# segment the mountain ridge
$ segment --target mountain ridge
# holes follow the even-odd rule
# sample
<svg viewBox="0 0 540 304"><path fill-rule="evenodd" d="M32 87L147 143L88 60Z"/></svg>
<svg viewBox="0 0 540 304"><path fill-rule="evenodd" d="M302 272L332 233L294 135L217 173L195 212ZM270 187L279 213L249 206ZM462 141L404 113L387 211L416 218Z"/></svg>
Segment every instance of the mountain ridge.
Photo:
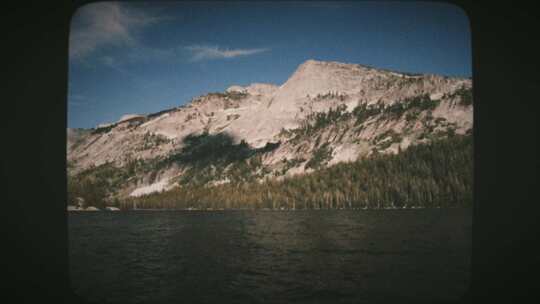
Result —
<svg viewBox="0 0 540 304"><path fill-rule="evenodd" d="M209 93L195 98L185 105L149 114L124 115L119 121L105 126L79 131L68 129L68 159L70 176L75 177L86 171L105 165L122 170L134 162L162 164L175 155L181 155L188 145L185 140L191 136L202 136L196 144L204 146L208 140L213 150L224 146L212 146L217 134L226 134L227 138L221 138L229 151L250 151L242 162L250 162L257 157L260 164L250 173L253 178L280 178L291 175L307 173L342 162L370 156L376 150L381 153L397 153L412 144L422 143L451 134L469 134L472 128L472 84L470 79L423 74L413 76L355 64L320 61L310 59L301 64L282 85L254 83L244 87L233 85L223 92ZM194 168L194 164L171 162L158 170L136 170L130 178L124 178L110 195L122 197L146 192L140 189L164 190L180 186L179 179ZM230 178L225 172L234 169L237 160L222 164L213 160L206 163L202 171L221 166L222 175L214 174L208 184L227 183ZM152 188L155 183L164 186Z"/></svg>

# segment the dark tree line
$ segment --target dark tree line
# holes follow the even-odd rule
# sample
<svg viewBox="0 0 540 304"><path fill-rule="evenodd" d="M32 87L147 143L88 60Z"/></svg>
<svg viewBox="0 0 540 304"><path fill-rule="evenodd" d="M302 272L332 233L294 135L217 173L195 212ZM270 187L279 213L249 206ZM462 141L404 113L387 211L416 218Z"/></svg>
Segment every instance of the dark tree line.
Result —
<svg viewBox="0 0 540 304"><path fill-rule="evenodd" d="M213 186L204 185L180 187L169 191L123 200L120 204L125 208L131 208L135 202L139 208L229 208L312 209L412 207L447 207L470 206L472 202L472 193L473 173L472 136L455 135L455 136L425 144L413 146L398 154L377 154L368 158L348 163L342 163L304 175L289 177L282 180L267 179L262 182L254 181L241 181Z"/></svg>

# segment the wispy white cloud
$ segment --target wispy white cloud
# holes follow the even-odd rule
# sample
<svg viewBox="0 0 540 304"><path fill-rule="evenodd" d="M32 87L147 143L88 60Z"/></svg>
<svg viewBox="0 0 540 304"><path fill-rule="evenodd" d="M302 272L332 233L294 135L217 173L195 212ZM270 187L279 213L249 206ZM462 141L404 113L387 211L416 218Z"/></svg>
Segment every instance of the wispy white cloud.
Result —
<svg viewBox="0 0 540 304"><path fill-rule="evenodd" d="M222 49L216 46L193 45L185 47L188 51L192 52L191 61L196 61L216 59L222 59L233 58L241 56L246 56L264 52L270 50L267 48L241 49Z"/></svg>
<svg viewBox="0 0 540 304"><path fill-rule="evenodd" d="M90 54L99 48L107 46L134 46L138 45L138 41L135 32L140 29L163 20L171 18L166 17L162 17L124 5L118 2L98 2L81 7L73 18L72 28L70 35L70 59L80 59Z"/></svg>

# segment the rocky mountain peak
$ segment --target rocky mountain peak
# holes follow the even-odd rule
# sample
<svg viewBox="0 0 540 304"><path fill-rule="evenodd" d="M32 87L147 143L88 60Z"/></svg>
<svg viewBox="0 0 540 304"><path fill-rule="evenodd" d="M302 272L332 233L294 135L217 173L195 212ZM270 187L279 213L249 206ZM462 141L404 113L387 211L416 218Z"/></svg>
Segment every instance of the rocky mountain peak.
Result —
<svg viewBox="0 0 540 304"><path fill-rule="evenodd" d="M360 91L362 84L367 81L382 73L374 69L370 69L360 65L326 61L321 61L310 59L301 64L286 82L281 86L276 98L283 100L290 100L325 94L332 92L352 94Z"/></svg>
<svg viewBox="0 0 540 304"><path fill-rule="evenodd" d="M273 84L263 83L253 83L248 86L243 87L245 86L233 85L226 89L226 92L231 93L244 93L252 95L268 95L272 94L279 87Z"/></svg>
<svg viewBox="0 0 540 304"><path fill-rule="evenodd" d="M412 144L420 143L451 134L465 134L472 129L472 99L470 79L400 73L354 64L322 61L311 59L302 63L282 86L263 83L253 83L247 86L233 85L224 92L209 93L194 99L184 106L147 115L125 115L119 122L87 130L68 130L68 160L72 174L97 166L111 164L120 171L136 161L141 163L138 182L123 181L121 195L127 195L136 189L170 178L177 179L195 164L188 161L194 155L211 157L202 170L220 168L223 176L213 175L213 182L224 182L228 178L226 172L232 168L228 162L242 154L258 165L251 173L258 178L290 175L308 172L313 169L364 157L376 150L382 153L396 153ZM186 156L181 153L187 149L195 149ZM218 151L225 151L223 156Z"/></svg>

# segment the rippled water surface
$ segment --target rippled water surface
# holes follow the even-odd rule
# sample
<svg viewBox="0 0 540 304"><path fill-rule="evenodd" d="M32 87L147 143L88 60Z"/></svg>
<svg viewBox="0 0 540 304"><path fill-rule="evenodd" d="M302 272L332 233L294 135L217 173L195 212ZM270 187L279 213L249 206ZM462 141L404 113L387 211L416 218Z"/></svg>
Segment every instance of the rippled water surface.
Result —
<svg viewBox="0 0 540 304"><path fill-rule="evenodd" d="M83 212L69 214L70 269L72 290L82 299L102 303L388 303L404 301L427 302L459 299L468 287L470 276L471 225L471 209L436 209L432 210L302 211L161 211Z"/></svg>

